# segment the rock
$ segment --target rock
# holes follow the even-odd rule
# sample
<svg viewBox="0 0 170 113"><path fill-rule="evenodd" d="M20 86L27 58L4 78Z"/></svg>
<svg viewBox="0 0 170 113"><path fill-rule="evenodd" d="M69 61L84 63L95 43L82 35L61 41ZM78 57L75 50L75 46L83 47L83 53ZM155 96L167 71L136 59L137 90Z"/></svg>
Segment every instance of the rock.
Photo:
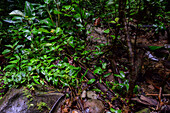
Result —
<svg viewBox="0 0 170 113"><path fill-rule="evenodd" d="M95 92L93 91L87 91L87 97L91 99L97 99L97 96Z"/></svg>
<svg viewBox="0 0 170 113"><path fill-rule="evenodd" d="M84 104L85 111L88 113L103 113L105 109L104 105L103 104L100 100L94 99L89 99L91 100L87 100Z"/></svg>
<svg viewBox="0 0 170 113"><path fill-rule="evenodd" d="M51 109L54 104L63 94L59 93L51 93L47 92L35 91L35 94L33 95L32 96L28 89L24 88L17 89L13 88L7 92L7 93L0 101L0 113L48 113L50 109Z"/></svg>
<svg viewBox="0 0 170 113"><path fill-rule="evenodd" d="M150 109L148 108L144 108L146 109L143 109L135 113L150 113Z"/></svg>
<svg viewBox="0 0 170 113"><path fill-rule="evenodd" d="M86 91L84 90L81 95L81 98L85 98L86 96Z"/></svg>

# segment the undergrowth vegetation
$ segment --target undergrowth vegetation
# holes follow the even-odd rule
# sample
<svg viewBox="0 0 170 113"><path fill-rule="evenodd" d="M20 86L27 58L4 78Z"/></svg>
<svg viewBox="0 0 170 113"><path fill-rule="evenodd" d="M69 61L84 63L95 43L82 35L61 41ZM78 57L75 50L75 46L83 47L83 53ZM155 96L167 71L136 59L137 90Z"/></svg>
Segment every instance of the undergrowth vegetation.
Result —
<svg viewBox="0 0 170 113"><path fill-rule="evenodd" d="M38 84L45 85L51 85L58 89L61 89L67 87L73 92L79 95L81 94L83 90L90 88L98 92L102 92L102 88L92 87L99 83L104 84L111 92L114 91L117 96L109 101L113 101L120 97L124 101L125 97L131 98L132 94L137 92L138 85L136 87L135 80L139 77L137 77L141 64L134 67L138 58L137 54L142 53L136 49L135 42L133 46L128 42L130 42L128 38L122 38L123 34L128 37L130 30L137 29L144 24L152 24L152 29L156 35L161 31L167 29L166 24L169 12L166 12L166 6L168 1L160 0L127 0L99 0L74 0L44 0L44 2L38 3L31 3L27 1L25 3L24 9L16 9L10 12L8 17L7 17L0 22L1 25L9 23L7 29L1 29L0 32L1 40L0 38L1 48L0 52L2 55L1 70L0 74L3 75L0 80L2 84L0 89L6 89L6 88L27 86L30 89ZM89 24L93 29L95 23L98 28L99 26L105 29L103 33L108 43L91 42L88 37L92 31L88 27ZM119 57L123 56L127 58L127 63L121 63L115 64L122 61ZM109 81L108 78L111 74L116 78L115 81ZM90 71L94 76L86 76ZM105 91L102 95L107 98ZM137 20L137 24L130 24ZM153 49L158 49L159 47L154 46ZM130 27L125 28L127 23ZM95 36L90 36L92 40ZM85 87L82 84L87 83ZM115 111L112 107L111 111Z"/></svg>

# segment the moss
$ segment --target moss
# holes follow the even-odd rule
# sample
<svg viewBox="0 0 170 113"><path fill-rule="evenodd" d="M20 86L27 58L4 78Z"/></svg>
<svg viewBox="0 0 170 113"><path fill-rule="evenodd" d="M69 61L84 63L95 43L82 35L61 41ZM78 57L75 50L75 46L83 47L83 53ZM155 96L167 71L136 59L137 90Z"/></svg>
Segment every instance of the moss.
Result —
<svg viewBox="0 0 170 113"><path fill-rule="evenodd" d="M48 108L46 109L50 110L49 106L44 102L40 102L36 104L38 105L37 106L39 111L43 111L43 108Z"/></svg>

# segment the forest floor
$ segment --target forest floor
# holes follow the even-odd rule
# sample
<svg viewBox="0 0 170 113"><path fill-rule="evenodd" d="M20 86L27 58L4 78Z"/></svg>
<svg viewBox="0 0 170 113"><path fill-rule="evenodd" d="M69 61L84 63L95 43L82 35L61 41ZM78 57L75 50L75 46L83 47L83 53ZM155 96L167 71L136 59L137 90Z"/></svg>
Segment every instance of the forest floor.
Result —
<svg viewBox="0 0 170 113"><path fill-rule="evenodd" d="M135 40L136 33L134 34L131 30L131 42L134 44L135 42L138 49L138 51L142 50L144 54L141 54L141 58L142 63L141 65L141 69L137 78L136 83L139 87L138 92L138 94L134 95L134 98L132 98L134 105L132 108L134 113L138 111L143 112L166 112L170 111L170 102L169 98L170 94L170 61L168 60L170 56L170 46L168 43L168 35L166 31L162 34L158 33L159 39L154 38L154 34L155 33L150 30L146 30L142 29L144 30L139 31L137 35L137 38L136 43ZM121 64L124 66L128 65L128 61L127 54L125 51L121 50L115 46L115 48L111 48L117 51L112 54L117 53L114 55L110 57L115 58L114 61L115 66L116 70L123 70L126 74L128 79L128 74L130 73L120 66ZM104 33L104 30L107 30L99 27L97 27L92 30L90 35L88 37L89 40L91 36L92 37L92 41L93 43L97 42L97 44L102 44L100 43L106 44L107 42L111 42L110 39L107 39L107 34ZM115 81L116 78L111 75L105 80L114 81ZM147 47L157 47L155 46L160 47L160 48L153 50ZM103 56L103 58L109 59L110 56ZM90 49L94 49L94 45L88 48ZM108 69L108 71L113 72L113 69ZM125 38L124 35L121 39ZM93 62L94 64L98 61L94 62L96 61ZM140 111L140 110L144 110L145 111ZM106 72L104 73L108 73L110 72ZM124 94L119 94L122 95ZM117 105L112 105L115 106Z"/></svg>

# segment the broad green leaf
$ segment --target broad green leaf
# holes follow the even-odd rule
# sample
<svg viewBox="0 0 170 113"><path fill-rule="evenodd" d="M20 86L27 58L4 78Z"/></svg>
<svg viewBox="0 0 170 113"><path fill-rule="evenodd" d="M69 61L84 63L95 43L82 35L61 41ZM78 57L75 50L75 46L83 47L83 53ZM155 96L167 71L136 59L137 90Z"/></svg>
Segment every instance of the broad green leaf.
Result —
<svg viewBox="0 0 170 113"><path fill-rule="evenodd" d="M11 69L17 66L14 64L10 64L12 65L7 65L3 70L3 71L9 68Z"/></svg>
<svg viewBox="0 0 170 113"><path fill-rule="evenodd" d="M7 54L11 52L11 50L7 49L5 49L2 53L3 55Z"/></svg>
<svg viewBox="0 0 170 113"><path fill-rule="evenodd" d="M19 10L14 10L10 13L8 14L10 15L14 15L23 16L24 17L25 16L24 13L23 13Z"/></svg>
<svg viewBox="0 0 170 113"><path fill-rule="evenodd" d="M111 36L113 39L114 40L116 38L115 35L111 35Z"/></svg>
<svg viewBox="0 0 170 113"><path fill-rule="evenodd" d="M11 63L15 64L19 62L18 58L17 60L10 61L9 63Z"/></svg>
<svg viewBox="0 0 170 113"><path fill-rule="evenodd" d="M54 23L53 22L50 18L47 18L41 21L41 22L46 24L46 25L54 27Z"/></svg>
<svg viewBox="0 0 170 113"><path fill-rule="evenodd" d="M117 22L115 21L111 21L109 22L115 24Z"/></svg>
<svg viewBox="0 0 170 113"><path fill-rule="evenodd" d="M44 46L48 47L54 45L51 43L45 43Z"/></svg>
<svg viewBox="0 0 170 113"><path fill-rule="evenodd" d="M39 28L39 31L47 33L51 33L49 31L43 28Z"/></svg>
<svg viewBox="0 0 170 113"><path fill-rule="evenodd" d="M57 27L56 30L56 34L61 33L63 32L61 28L59 27Z"/></svg>
<svg viewBox="0 0 170 113"><path fill-rule="evenodd" d="M107 77L112 74L110 73L108 73L103 76L105 77Z"/></svg>
<svg viewBox="0 0 170 113"><path fill-rule="evenodd" d="M43 1L47 4L49 4L51 0L45 0Z"/></svg>
<svg viewBox="0 0 170 113"><path fill-rule="evenodd" d="M71 8L71 5L68 5L64 6L65 9L68 10Z"/></svg>
<svg viewBox="0 0 170 113"><path fill-rule="evenodd" d="M150 50L152 51L162 48L162 46L149 46Z"/></svg>
<svg viewBox="0 0 170 113"><path fill-rule="evenodd" d="M54 10L54 14L61 14L63 13L57 10Z"/></svg>
<svg viewBox="0 0 170 113"><path fill-rule="evenodd" d="M95 82L95 81L94 77L93 79L90 79L87 83L87 84L91 84Z"/></svg>
<svg viewBox="0 0 170 113"><path fill-rule="evenodd" d="M33 13L34 8L33 8L32 4L27 1L25 2L25 6L24 10L25 16L30 17L34 16Z"/></svg>
<svg viewBox="0 0 170 113"><path fill-rule="evenodd" d="M13 46L11 45L4 45L7 47L13 48Z"/></svg>
<svg viewBox="0 0 170 113"><path fill-rule="evenodd" d="M121 113L121 110L115 110L114 108L110 108L110 111L114 113Z"/></svg>
<svg viewBox="0 0 170 113"><path fill-rule="evenodd" d="M108 29L104 30L104 33L109 33L110 31L111 30Z"/></svg>
<svg viewBox="0 0 170 113"><path fill-rule="evenodd" d="M121 78L122 78L122 76L118 74L114 74L114 76Z"/></svg>
<svg viewBox="0 0 170 113"><path fill-rule="evenodd" d="M125 75L123 71L120 71L121 78L125 78Z"/></svg>
<svg viewBox="0 0 170 113"><path fill-rule="evenodd" d="M24 45L17 45L15 48L16 51L17 49L22 47Z"/></svg>
<svg viewBox="0 0 170 113"><path fill-rule="evenodd" d="M115 4L114 3L114 1L113 0L110 0L107 2L107 6Z"/></svg>
<svg viewBox="0 0 170 113"><path fill-rule="evenodd" d="M118 24L119 19L117 16L115 19L116 24L117 22Z"/></svg>

